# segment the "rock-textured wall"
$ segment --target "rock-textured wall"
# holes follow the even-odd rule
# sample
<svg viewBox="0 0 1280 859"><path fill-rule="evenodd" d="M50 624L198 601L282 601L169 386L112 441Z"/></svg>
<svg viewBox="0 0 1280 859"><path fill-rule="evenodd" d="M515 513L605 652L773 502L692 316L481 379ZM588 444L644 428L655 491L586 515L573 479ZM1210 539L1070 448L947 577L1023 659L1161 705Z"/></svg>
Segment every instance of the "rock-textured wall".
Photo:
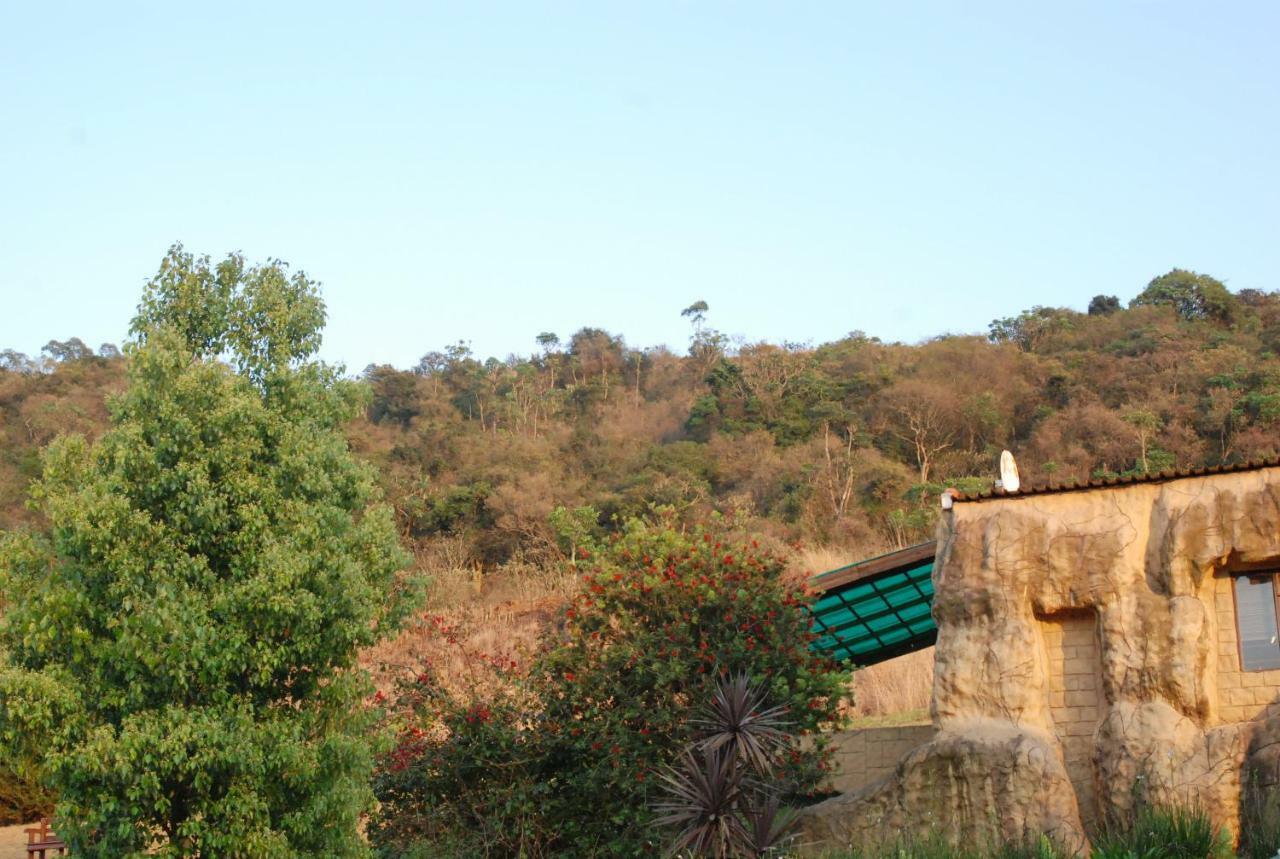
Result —
<svg viewBox="0 0 1280 859"><path fill-rule="evenodd" d="M1084 490L957 502L940 525L933 613L939 625L932 710L937 736L905 757L888 779L813 807L803 818L807 840L836 844L891 838L932 825L961 840L1048 834L1083 845L1088 827L1097 817L1130 809L1136 799L1198 804L1234 832L1238 825L1241 782L1247 760L1280 775L1280 716L1271 721L1272 690L1266 679L1251 684L1236 662L1233 614L1223 610L1224 574L1280 559L1280 468L1272 468Z"/></svg>

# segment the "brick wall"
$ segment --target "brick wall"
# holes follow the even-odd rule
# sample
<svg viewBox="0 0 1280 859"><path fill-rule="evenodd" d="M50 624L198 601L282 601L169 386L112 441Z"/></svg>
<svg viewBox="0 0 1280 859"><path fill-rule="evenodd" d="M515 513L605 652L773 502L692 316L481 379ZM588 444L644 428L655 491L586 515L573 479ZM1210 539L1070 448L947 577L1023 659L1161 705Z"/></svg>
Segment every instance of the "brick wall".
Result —
<svg viewBox="0 0 1280 859"><path fill-rule="evenodd" d="M1102 704L1100 660L1096 614L1091 610L1068 613L1041 618L1040 626L1049 675L1050 712L1057 737L1062 744L1067 772L1075 789L1082 817L1086 820L1094 820L1096 808L1092 763L1096 731L1101 718Z"/></svg>
<svg viewBox="0 0 1280 859"><path fill-rule="evenodd" d="M1224 723L1249 721L1268 711L1272 715L1280 710L1280 669L1246 672L1241 669L1238 649L1233 586L1232 577L1223 575L1214 578L1214 595L1217 632L1217 685L1218 719Z"/></svg>
<svg viewBox="0 0 1280 859"><path fill-rule="evenodd" d="M934 734L934 729L930 723L889 727L878 727L839 732L832 737L834 771L832 779L832 788L843 793L852 792L889 774L906 753L930 740Z"/></svg>

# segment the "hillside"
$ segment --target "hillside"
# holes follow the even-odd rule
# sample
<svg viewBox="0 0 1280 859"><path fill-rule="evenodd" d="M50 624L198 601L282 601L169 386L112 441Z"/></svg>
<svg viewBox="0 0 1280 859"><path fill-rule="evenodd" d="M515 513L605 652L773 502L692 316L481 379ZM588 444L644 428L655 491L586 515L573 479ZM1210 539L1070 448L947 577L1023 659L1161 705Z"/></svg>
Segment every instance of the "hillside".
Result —
<svg viewBox="0 0 1280 859"><path fill-rule="evenodd" d="M551 333L538 334L536 355L480 360L463 344L426 354L415 368L368 367L360 375L368 395L363 415L346 427L356 454L374 463L418 572L431 577L426 611L410 629L362 655L382 691L429 668L447 690L462 698L485 697L505 683L503 666L528 665L544 630L561 622L563 606L580 585L573 565L582 544L597 540L625 519L661 504L687 524L720 515L736 530L785 551L796 574L818 571L931 536L942 488L989 485L1001 449L1014 451L1026 483L1231 462L1275 454L1280 395L1280 293L1230 292L1211 277L1176 271L1155 280L1125 309L1116 298L1097 296L1086 311L1038 307L992 322L988 336L943 336L915 345L885 343L858 332L822 345L734 343L707 324L704 303L685 310L693 325L688 353L634 347L602 329L582 329L563 342ZM24 501L40 469L40 449L61 432L97 434L108 425L108 400L124 386L126 357L108 345L95 352L75 338L50 343L39 358L0 351L0 530L42 525ZM926 652L857 673L854 712L871 716L917 709L927 704L932 661Z"/></svg>
<svg viewBox="0 0 1280 859"><path fill-rule="evenodd" d="M348 429L353 448L378 466L405 539L429 555L445 544L451 564L492 569L514 561L538 563L573 551L574 534L602 530L651 504L671 505L693 520L717 511L783 543L832 549L833 562L930 535L937 493L947 485L986 482L1002 447L1015 452L1026 482L1234 461L1274 453L1280 408L1280 295L1253 291L1231 294L1211 277L1176 271L1157 279L1125 310L1116 299L1098 295L1087 312L1038 307L992 323L989 336L944 336L916 345L885 343L860 333L821 346L731 342L708 325L701 302L685 311L694 325L689 352L637 348L601 328L582 329L563 342L551 333L538 334L536 355L480 360L463 343L425 355L413 369L371 365L361 373L370 390L366 415ZM107 419L104 397L122 384L122 360L110 347L100 357L74 340L51 343L42 360L3 352L0 374L0 528L31 520L22 503L27 485L38 472L38 449L59 432L96 432Z"/></svg>

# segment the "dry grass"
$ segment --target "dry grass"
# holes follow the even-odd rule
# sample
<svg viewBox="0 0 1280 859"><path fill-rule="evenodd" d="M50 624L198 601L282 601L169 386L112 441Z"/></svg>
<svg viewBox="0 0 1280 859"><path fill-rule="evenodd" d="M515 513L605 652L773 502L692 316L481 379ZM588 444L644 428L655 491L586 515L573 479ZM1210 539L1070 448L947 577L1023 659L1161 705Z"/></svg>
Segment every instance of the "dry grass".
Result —
<svg viewBox="0 0 1280 859"><path fill-rule="evenodd" d="M806 578L818 575L847 565L866 556L843 548L830 546L805 547L793 552L789 557L788 570L789 574L801 574Z"/></svg>
<svg viewBox="0 0 1280 859"><path fill-rule="evenodd" d="M399 683L428 672L450 692L464 699L484 699L506 684L506 676L527 666L543 634L557 622L561 611L580 583L571 568L517 558L492 571L483 571L469 557L464 539L444 538L418 547L417 568L432 579L425 613L397 638L364 652L362 663L373 672L378 689L389 693ZM853 678L854 703L847 714L853 719L918 719L929 707L933 676L933 648L858 670ZM836 568L875 553L884 547L866 547L856 550L816 546L792 552L788 572L798 577Z"/></svg>
<svg viewBox="0 0 1280 859"><path fill-rule="evenodd" d="M505 677L526 667L543 633L556 621L562 608L577 588L579 578L570 570L532 563L518 558L488 573L469 560L463 540L441 539L419 548L416 567L431 578L426 609L399 637L362 653L362 663L373 672L376 686L389 694L397 684L427 673L451 693L465 700L487 698L505 684Z"/></svg>
<svg viewBox="0 0 1280 859"><path fill-rule="evenodd" d="M849 714L855 719L890 716L896 714L927 712L930 703L933 680L934 648L925 649L858 670L853 677L854 703Z"/></svg>
<svg viewBox="0 0 1280 859"><path fill-rule="evenodd" d="M25 847L27 840L22 829L33 824L21 824L16 826L0 827L0 859L22 859L26 856Z"/></svg>
<svg viewBox="0 0 1280 859"><path fill-rule="evenodd" d="M907 724L927 714L932 692L933 676L933 647L861 669L856 672L852 682L854 702L847 714L859 723L869 719L908 719L894 723ZM801 548L792 554L788 570L791 575L813 576L836 569L854 562L894 550L888 543L874 544L867 543L854 548L835 546L818 546Z"/></svg>
<svg viewBox="0 0 1280 859"><path fill-rule="evenodd" d="M788 568L789 573L802 573L807 577L815 576L870 558L892 551L896 548L885 541L879 542L864 542L852 547L833 545L803 547L791 553Z"/></svg>

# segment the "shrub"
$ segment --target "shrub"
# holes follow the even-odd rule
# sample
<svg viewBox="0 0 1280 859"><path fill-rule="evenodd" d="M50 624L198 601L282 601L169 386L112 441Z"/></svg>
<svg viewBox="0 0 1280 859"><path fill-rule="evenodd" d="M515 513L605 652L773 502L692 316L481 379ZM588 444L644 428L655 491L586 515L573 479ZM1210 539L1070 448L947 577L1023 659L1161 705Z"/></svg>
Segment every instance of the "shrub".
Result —
<svg viewBox="0 0 1280 859"><path fill-rule="evenodd" d="M384 807L371 832L388 856L411 849L398 831L407 825L440 841L444 833L476 854L501 842L503 850L528 855L649 856L659 849L649 801L656 796L655 777L698 735L689 718L711 697L718 677L743 673L781 707L798 733L835 719L847 687L847 673L809 651L810 635L804 588L783 578L784 562L715 521L705 527L679 530L669 509L648 518L629 520L608 544L579 550L579 569L590 563L581 592L564 612L563 627L548 634L541 652L510 694L471 704L447 701L422 682L404 698L417 714L397 751L384 762L375 787ZM803 795L821 783L827 759L822 742L788 748L777 778L791 797Z"/></svg>

